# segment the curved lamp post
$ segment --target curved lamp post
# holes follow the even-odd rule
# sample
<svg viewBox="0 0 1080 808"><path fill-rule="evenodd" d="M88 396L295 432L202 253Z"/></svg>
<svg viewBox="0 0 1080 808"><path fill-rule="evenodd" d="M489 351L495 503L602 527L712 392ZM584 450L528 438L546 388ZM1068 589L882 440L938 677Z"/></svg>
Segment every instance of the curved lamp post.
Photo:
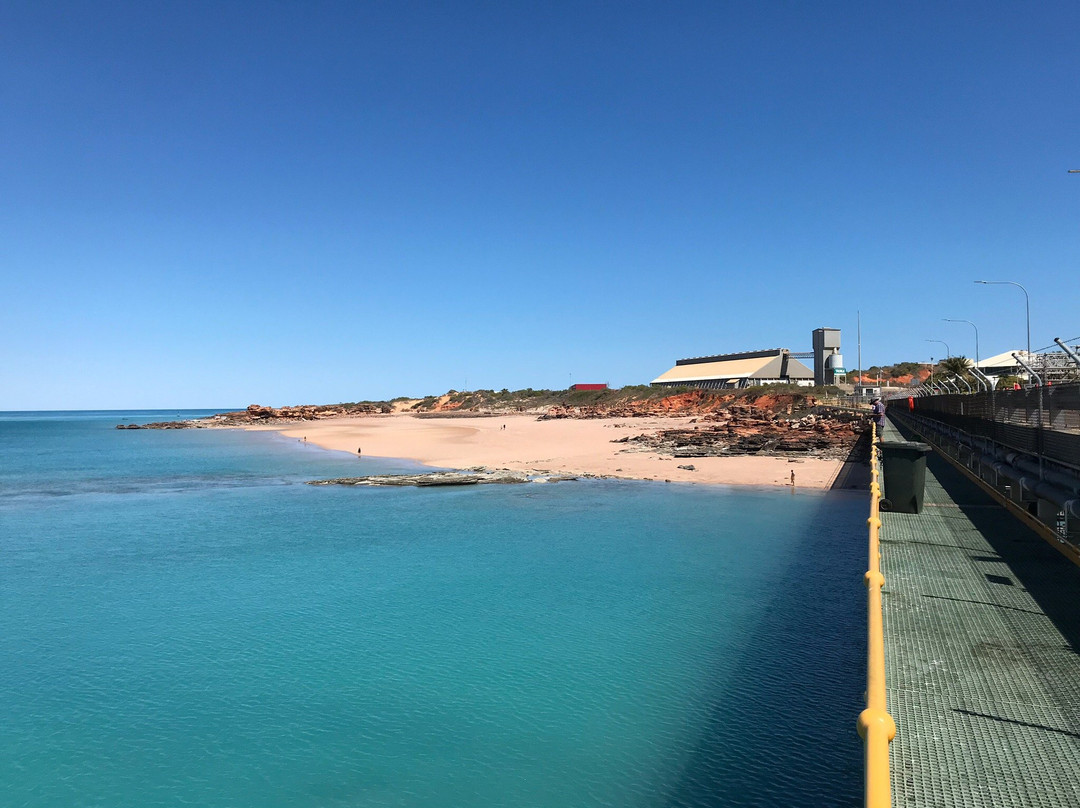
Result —
<svg viewBox="0 0 1080 808"><path fill-rule="evenodd" d="M979 343L978 328L972 321L960 319L943 318L943 321L957 323L966 323L972 326L975 332L975 367L978 368L979 358ZM975 377L978 383L982 386L976 375Z"/></svg>
<svg viewBox="0 0 1080 808"><path fill-rule="evenodd" d="M925 339L924 341L934 342L942 344L946 347L947 354L947 358L951 356L951 351L947 343L941 340L931 339Z"/></svg>
<svg viewBox="0 0 1080 808"><path fill-rule="evenodd" d="M1027 291L1025 287L1019 283L1011 281L992 281L978 280L974 283L988 285L999 285L1004 284L1017 286L1025 293L1025 305L1027 332L1027 354L1030 360L1031 353L1030 342L1030 299Z"/></svg>
<svg viewBox="0 0 1080 808"><path fill-rule="evenodd" d="M925 339L924 341L939 343L946 347L947 357L951 356L951 351L949 348L948 344L941 340L931 339ZM931 376L931 380L933 380L933 359L931 356L931 365L930 370Z"/></svg>
<svg viewBox="0 0 1080 808"><path fill-rule="evenodd" d="M972 321L959 319L943 318L943 321L957 323L966 323L972 326L975 332L975 364L978 365L979 359L979 343L978 328Z"/></svg>

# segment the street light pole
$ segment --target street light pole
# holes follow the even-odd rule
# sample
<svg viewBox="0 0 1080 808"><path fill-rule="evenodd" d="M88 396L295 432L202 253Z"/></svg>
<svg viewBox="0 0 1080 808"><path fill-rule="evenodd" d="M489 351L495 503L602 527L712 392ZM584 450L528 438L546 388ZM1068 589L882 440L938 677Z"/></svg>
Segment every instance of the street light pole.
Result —
<svg viewBox="0 0 1080 808"><path fill-rule="evenodd" d="M967 320L957 319L943 318L943 321L958 323L966 323L972 326L975 332L975 361L974 366L978 368L979 358L979 344L978 327L972 322ZM981 389L982 385L981 382L975 377Z"/></svg>
<svg viewBox="0 0 1080 808"><path fill-rule="evenodd" d="M993 281L977 280L975 283L987 285L996 285L1005 284L1017 286L1024 292L1025 296L1026 326L1027 324L1027 352L1029 360L1031 355L1030 324L1030 300L1029 295L1025 287L1019 283L1011 281Z"/></svg>
<svg viewBox="0 0 1080 808"><path fill-rule="evenodd" d="M979 339L977 326L972 322L967 320L943 318L944 321L949 322L953 322L966 323L972 326L975 332L975 365L978 366L979 360Z"/></svg>
<svg viewBox="0 0 1080 808"><path fill-rule="evenodd" d="M933 342L943 344L946 348L947 354L947 358L951 356L951 351L947 343L941 340L931 339L927 339L923 341Z"/></svg>
<svg viewBox="0 0 1080 808"><path fill-rule="evenodd" d="M925 339L924 341L939 343L946 347L947 357L951 356L951 351L949 348L948 344L941 340L931 339ZM933 357L931 357L930 376L932 383L933 379L933 369L934 365L933 361Z"/></svg>

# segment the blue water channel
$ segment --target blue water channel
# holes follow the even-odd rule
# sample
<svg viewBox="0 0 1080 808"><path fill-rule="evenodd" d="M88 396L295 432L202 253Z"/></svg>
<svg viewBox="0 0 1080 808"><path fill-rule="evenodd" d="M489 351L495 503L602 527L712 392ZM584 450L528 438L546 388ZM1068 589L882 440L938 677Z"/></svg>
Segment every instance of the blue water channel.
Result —
<svg viewBox="0 0 1080 808"><path fill-rule="evenodd" d="M194 413L0 413L0 806L244 806L835 806L859 803L862 751L854 728L863 692L865 495L599 480L450 489L311 487L305 479L416 470L411 463L360 459L268 434L229 430L117 431L114 425Z"/></svg>

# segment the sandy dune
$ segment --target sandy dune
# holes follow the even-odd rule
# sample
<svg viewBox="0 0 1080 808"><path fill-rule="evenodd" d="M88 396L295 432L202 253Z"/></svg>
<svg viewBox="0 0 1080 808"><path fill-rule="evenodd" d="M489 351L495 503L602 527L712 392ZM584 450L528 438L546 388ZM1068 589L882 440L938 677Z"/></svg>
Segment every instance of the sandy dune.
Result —
<svg viewBox="0 0 1080 808"><path fill-rule="evenodd" d="M632 443L612 443L618 438L689 424L690 418L569 419L538 421L535 415L475 418L418 418L407 413L314 421L252 429L267 429L329 449L371 456L405 458L435 467L460 469L482 466L514 470L603 475L624 478L717 484L790 485L793 470L797 487L828 488L840 469L842 461L808 458L792 462L785 458L755 457L673 459L650 451L641 451ZM695 470L678 469L678 465L693 465Z"/></svg>

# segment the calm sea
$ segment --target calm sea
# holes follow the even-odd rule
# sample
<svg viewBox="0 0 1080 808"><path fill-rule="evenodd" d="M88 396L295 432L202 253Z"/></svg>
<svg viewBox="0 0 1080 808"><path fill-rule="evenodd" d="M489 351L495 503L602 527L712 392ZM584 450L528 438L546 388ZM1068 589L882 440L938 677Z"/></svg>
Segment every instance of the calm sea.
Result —
<svg viewBox="0 0 1080 808"><path fill-rule="evenodd" d="M171 412L0 413L0 805L44 808L188 806L259 808L322 806L848 806L861 800L861 747L854 728L864 686L864 570L866 498L854 495L606 481L446 489L355 489L303 486L303 480L349 474L414 470L413 465L326 452L276 435L225 430L121 431L114 424L200 414Z"/></svg>

